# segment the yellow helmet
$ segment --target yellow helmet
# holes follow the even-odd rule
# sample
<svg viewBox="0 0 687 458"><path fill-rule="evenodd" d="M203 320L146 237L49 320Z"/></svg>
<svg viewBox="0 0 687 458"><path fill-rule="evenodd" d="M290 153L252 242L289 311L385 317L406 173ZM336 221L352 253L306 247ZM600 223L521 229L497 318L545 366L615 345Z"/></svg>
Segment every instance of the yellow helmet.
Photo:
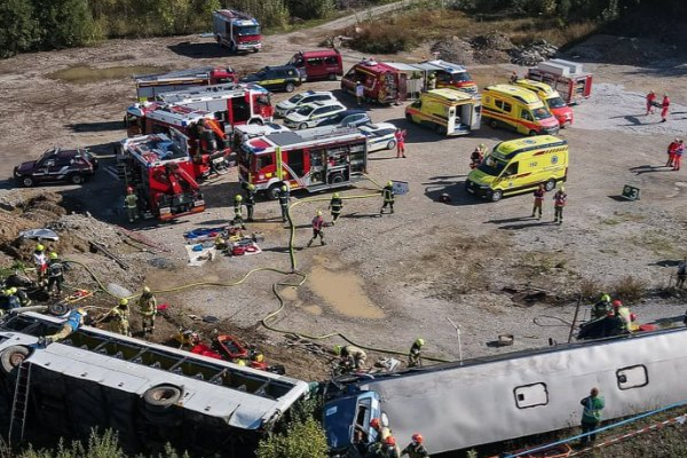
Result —
<svg viewBox="0 0 687 458"><path fill-rule="evenodd" d="M18 291L19 290L15 287L11 287L11 289L10 287L8 291L10 295L11 293L12 295L17 293Z"/></svg>
<svg viewBox="0 0 687 458"><path fill-rule="evenodd" d="M391 187L393 186L393 182L390 180L388 181L387 181L386 185L387 187Z"/></svg>
<svg viewBox="0 0 687 458"><path fill-rule="evenodd" d="M51 252L49 256L51 260L52 259L56 259L58 258L58 254L55 252Z"/></svg>
<svg viewBox="0 0 687 458"><path fill-rule="evenodd" d="M121 306L127 306L128 304L128 300L129 299L124 298L120 299L119 304Z"/></svg>
<svg viewBox="0 0 687 458"><path fill-rule="evenodd" d="M251 191L255 190L255 186L252 184L248 184L247 187L247 189Z"/></svg>
<svg viewBox="0 0 687 458"><path fill-rule="evenodd" d="M479 146L480 149L483 149L487 146L483 143L481 143Z"/></svg>
<svg viewBox="0 0 687 458"><path fill-rule="evenodd" d="M340 194L337 192L335 192L332 197L336 199L340 198Z"/></svg>
<svg viewBox="0 0 687 458"><path fill-rule="evenodd" d="M340 345L335 345L333 348L333 352L336 356L340 356L342 352L342 346Z"/></svg>
<svg viewBox="0 0 687 458"><path fill-rule="evenodd" d="M322 214L323 214L321 210L317 210L316 213L317 216L322 216Z"/></svg>
<svg viewBox="0 0 687 458"><path fill-rule="evenodd" d="M264 355L261 353L260 353L256 355L254 359L256 362L260 363L264 362Z"/></svg>
<svg viewBox="0 0 687 458"><path fill-rule="evenodd" d="M143 293L147 294L151 293L151 291L149 287L148 286L144 286L143 289Z"/></svg>
<svg viewBox="0 0 687 458"><path fill-rule="evenodd" d="M239 194L238 193L235 197L235 201L239 202L242 201L243 197Z"/></svg>
<svg viewBox="0 0 687 458"><path fill-rule="evenodd" d="M45 251L45 246L41 244L38 244L36 247L36 251L41 251L39 252Z"/></svg>
<svg viewBox="0 0 687 458"><path fill-rule="evenodd" d="M281 188L282 191L287 191L288 189L286 185L282 185Z"/></svg>
<svg viewBox="0 0 687 458"><path fill-rule="evenodd" d="M246 365L245 361L241 359L242 360L240 360L236 363L240 366L246 366Z"/></svg>
<svg viewBox="0 0 687 458"><path fill-rule="evenodd" d="M420 347L424 346L425 344L425 340L421 338L418 338L415 342L416 345Z"/></svg>
<svg viewBox="0 0 687 458"><path fill-rule="evenodd" d="M566 191L565 190L565 187L564 186L560 186L559 190L562 192Z"/></svg>

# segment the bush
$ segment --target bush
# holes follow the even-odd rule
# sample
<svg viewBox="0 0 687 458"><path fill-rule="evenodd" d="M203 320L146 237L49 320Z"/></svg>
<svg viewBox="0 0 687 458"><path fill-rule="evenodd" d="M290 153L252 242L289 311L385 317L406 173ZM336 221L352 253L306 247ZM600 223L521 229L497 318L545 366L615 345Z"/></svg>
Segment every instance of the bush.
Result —
<svg viewBox="0 0 687 458"><path fill-rule="evenodd" d="M647 284L644 280L630 276L626 276L617 281L610 289L612 293L612 296L630 304L638 302L642 299L646 292Z"/></svg>
<svg viewBox="0 0 687 458"><path fill-rule="evenodd" d="M33 9L30 2L23 0L3 0L0 4L0 58L5 58L16 54L21 51L31 49L38 40L38 29L37 24L33 16Z"/></svg>
<svg viewBox="0 0 687 458"><path fill-rule="evenodd" d="M358 32L349 43L351 47L365 53L374 54L390 54L410 50L419 43L420 39L417 30L407 29L392 23L376 23L374 24L364 24L358 27Z"/></svg>
<svg viewBox="0 0 687 458"><path fill-rule="evenodd" d="M299 421L292 424L288 432L279 434L272 434L266 439L260 442L257 453L258 458L328 458L328 448L325 433L321 426L312 416L303 421Z"/></svg>

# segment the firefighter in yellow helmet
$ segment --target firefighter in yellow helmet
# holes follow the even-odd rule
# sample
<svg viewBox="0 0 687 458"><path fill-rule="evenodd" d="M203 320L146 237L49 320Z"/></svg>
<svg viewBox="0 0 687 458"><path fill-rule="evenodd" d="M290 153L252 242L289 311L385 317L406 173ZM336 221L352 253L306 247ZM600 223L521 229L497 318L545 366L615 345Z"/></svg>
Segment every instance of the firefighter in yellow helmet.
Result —
<svg viewBox="0 0 687 458"><path fill-rule="evenodd" d="M289 190L286 184L283 184L280 189L278 196L279 204L281 209L282 219L284 223L288 221L289 208L290 199L290 195Z"/></svg>
<svg viewBox="0 0 687 458"><path fill-rule="evenodd" d="M234 218L230 223L235 226L239 226L243 229L246 229L244 222L243 215L243 197L241 194L237 194L234 199Z"/></svg>
<svg viewBox="0 0 687 458"><path fill-rule="evenodd" d="M157 300L148 286L144 286L143 291L138 301L138 304L142 318L142 326L144 335L147 333L152 333L155 328L155 321L157 313Z"/></svg>
<svg viewBox="0 0 687 458"><path fill-rule="evenodd" d="M307 244L309 248L315 240L319 237L322 245L326 245L326 242L324 240L324 231L323 233L324 225L324 220L322 216L322 210L317 210L315 216L312 221L313 235Z"/></svg>
<svg viewBox="0 0 687 458"><path fill-rule="evenodd" d="M108 313L105 318L105 321L109 323L110 331L121 334L126 336L130 336L129 327L129 314L128 299L122 298L117 306L113 307Z"/></svg>
<svg viewBox="0 0 687 458"><path fill-rule="evenodd" d="M331 209L332 223L331 223L333 227L336 223L336 222L340 216L343 206L343 201L340 196L339 192L335 192L332 196L330 203L328 208Z"/></svg>
<svg viewBox="0 0 687 458"><path fill-rule="evenodd" d="M380 210L380 215L384 214L384 209L389 205L391 215L394 213L394 209L395 195L393 187L393 183L390 179L386 184L382 191L383 201L383 205Z"/></svg>
<svg viewBox="0 0 687 458"><path fill-rule="evenodd" d="M244 200L244 204L246 208L247 212L247 222L253 222L254 210L256 190L254 185L249 183L245 187L245 191L246 191Z"/></svg>
<svg viewBox="0 0 687 458"><path fill-rule="evenodd" d="M364 369L367 354L361 349L352 345L343 346L339 345L334 345L334 354L340 357L340 364L344 365L349 361L354 369L359 370Z"/></svg>
<svg viewBox="0 0 687 458"><path fill-rule="evenodd" d="M421 353L423 348L425 344L425 340L419 337L412 345L410 349L409 354L408 367L422 367L422 357Z"/></svg>

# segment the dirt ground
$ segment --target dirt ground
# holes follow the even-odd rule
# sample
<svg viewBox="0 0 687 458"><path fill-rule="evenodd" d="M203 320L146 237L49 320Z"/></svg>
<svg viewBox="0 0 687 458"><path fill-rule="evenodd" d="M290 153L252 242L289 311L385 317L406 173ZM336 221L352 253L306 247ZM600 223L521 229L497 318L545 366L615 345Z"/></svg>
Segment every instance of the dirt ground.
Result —
<svg viewBox="0 0 687 458"><path fill-rule="evenodd" d="M593 98L575 108L575 125L559 134L570 142L571 156L564 225L552 224L553 206L548 198L543 222L529 218L532 200L529 194L490 204L467 196L463 188L472 149L483 142L490 146L515 135L486 127L468 138L444 138L404 121L404 106L367 107L374 121L390 121L407 130L407 159L395 159L393 151L373 154L368 169L375 181L400 180L409 182L410 193L397 199L396 214L377 218L381 198L347 201L341 223L326 230L327 246L302 249L310 235L308 224L316 209L326 210L326 203L298 205L293 212L297 225L297 270L309 276L301 287L278 286L286 305L269 323L282 331L302 333L326 347L343 342L338 333L362 345L405 352L418 336L427 339L427 354L449 360L479 356L567 341L577 293L583 283L611 289L629 275L646 284L648 294L632 308L644 322L683 315L685 300L666 290L678 261L687 254L686 170L675 173L664 167L666 146L675 137L687 134L687 58L647 52L661 45L647 40L621 42L617 37L597 37L569 52L595 74ZM135 91L129 75L144 67L176 69L228 64L242 73L270 64L284 63L298 50L314 48L344 22L266 38L264 52L247 56L231 56L213 42L196 36L133 40L113 40L96 47L24 55L0 62L0 177L0 199L16 199L11 168L54 145L90 147L102 158L104 167L97 178L81 188L66 185L46 188L63 196L72 210L88 211L99 225L87 235L97 239L110 224L122 224L122 183L112 176L112 144L126 136L121 124L125 107L134 101ZM170 291L192 282L232 283L240 280L254 268L269 267L289 272L288 233L278 220L278 205L272 201L257 204L257 222L248 228L266 234L261 255L218 259L201 267L188 267L182 234L190 229L222 225L231 218L230 199L238 189L236 171L203 186L209 210L162 226L144 222L129 228L169 250L149 253L114 242L111 248L136 269L127 273L102 256L75 251L62 253L104 268L99 271L135 292L145 280L170 307L171 321L154 338L165 342L179 325L233 332L264 349L269 359L287 365L288 374L310 380L327 377L327 358L317 349L260 326L261 320L279 307L271 285L299 280L294 276L258 270L237 287L206 286ZM668 124L644 115L643 95L651 89L670 93L674 108ZM516 66L506 64L471 68L480 85L504 81ZM618 197L625 183L641 188L641 201L626 202ZM637 48L644 58L629 64L613 60L620 52ZM514 334L514 346L502 348L493 345L500 334ZM410 61L428 53L424 48L389 59ZM364 194L376 188L370 183L345 191L345 195ZM338 82L307 84L308 89L338 90ZM188 315L219 317L219 324L204 325ZM346 68L364 56L342 50ZM533 303L521 301L522 292L543 291ZM71 283L90 282L87 274L71 277ZM444 191L453 198L449 205L436 200ZM459 337L449 319L461 326ZM87 65L65 74L55 72ZM353 101L337 92L346 105ZM275 102L287 97L278 93Z"/></svg>

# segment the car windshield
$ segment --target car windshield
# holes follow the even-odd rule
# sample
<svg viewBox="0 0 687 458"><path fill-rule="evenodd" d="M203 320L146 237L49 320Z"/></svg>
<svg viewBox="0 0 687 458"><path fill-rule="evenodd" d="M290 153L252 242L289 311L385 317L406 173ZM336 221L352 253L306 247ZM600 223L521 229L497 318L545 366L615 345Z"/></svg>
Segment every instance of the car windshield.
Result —
<svg viewBox="0 0 687 458"><path fill-rule="evenodd" d="M467 72L461 72L457 73L453 73L452 76L452 81L455 82L465 82L470 81L472 80L471 75Z"/></svg>
<svg viewBox="0 0 687 458"><path fill-rule="evenodd" d="M539 108L532 110L533 115L536 120L544 120L552 117L552 114L545 108Z"/></svg>
<svg viewBox="0 0 687 458"><path fill-rule="evenodd" d="M567 105L563 99L559 96L547 99L547 103L549 107L553 109L562 108L566 107Z"/></svg>
<svg viewBox="0 0 687 458"><path fill-rule="evenodd" d="M305 106L295 110L295 114L296 113L303 116L308 116L313 112L315 108L311 106Z"/></svg>
<svg viewBox="0 0 687 458"><path fill-rule="evenodd" d="M499 176L507 165L507 163L496 160L489 156L488 155L478 167L478 169L484 173L491 176Z"/></svg>
<svg viewBox="0 0 687 458"><path fill-rule="evenodd" d="M238 36L259 35L260 33L260 27L258 26L243 26L238 28Z"/></svg>
<svg viewBox="0 0 687 458"><path fill-rule="evenodd" d="M289 99L288 98L288 102L293 103L291 104L296 104L305 97L304 96L303 94L298 94L296 95L295 95Z"/></svg>

